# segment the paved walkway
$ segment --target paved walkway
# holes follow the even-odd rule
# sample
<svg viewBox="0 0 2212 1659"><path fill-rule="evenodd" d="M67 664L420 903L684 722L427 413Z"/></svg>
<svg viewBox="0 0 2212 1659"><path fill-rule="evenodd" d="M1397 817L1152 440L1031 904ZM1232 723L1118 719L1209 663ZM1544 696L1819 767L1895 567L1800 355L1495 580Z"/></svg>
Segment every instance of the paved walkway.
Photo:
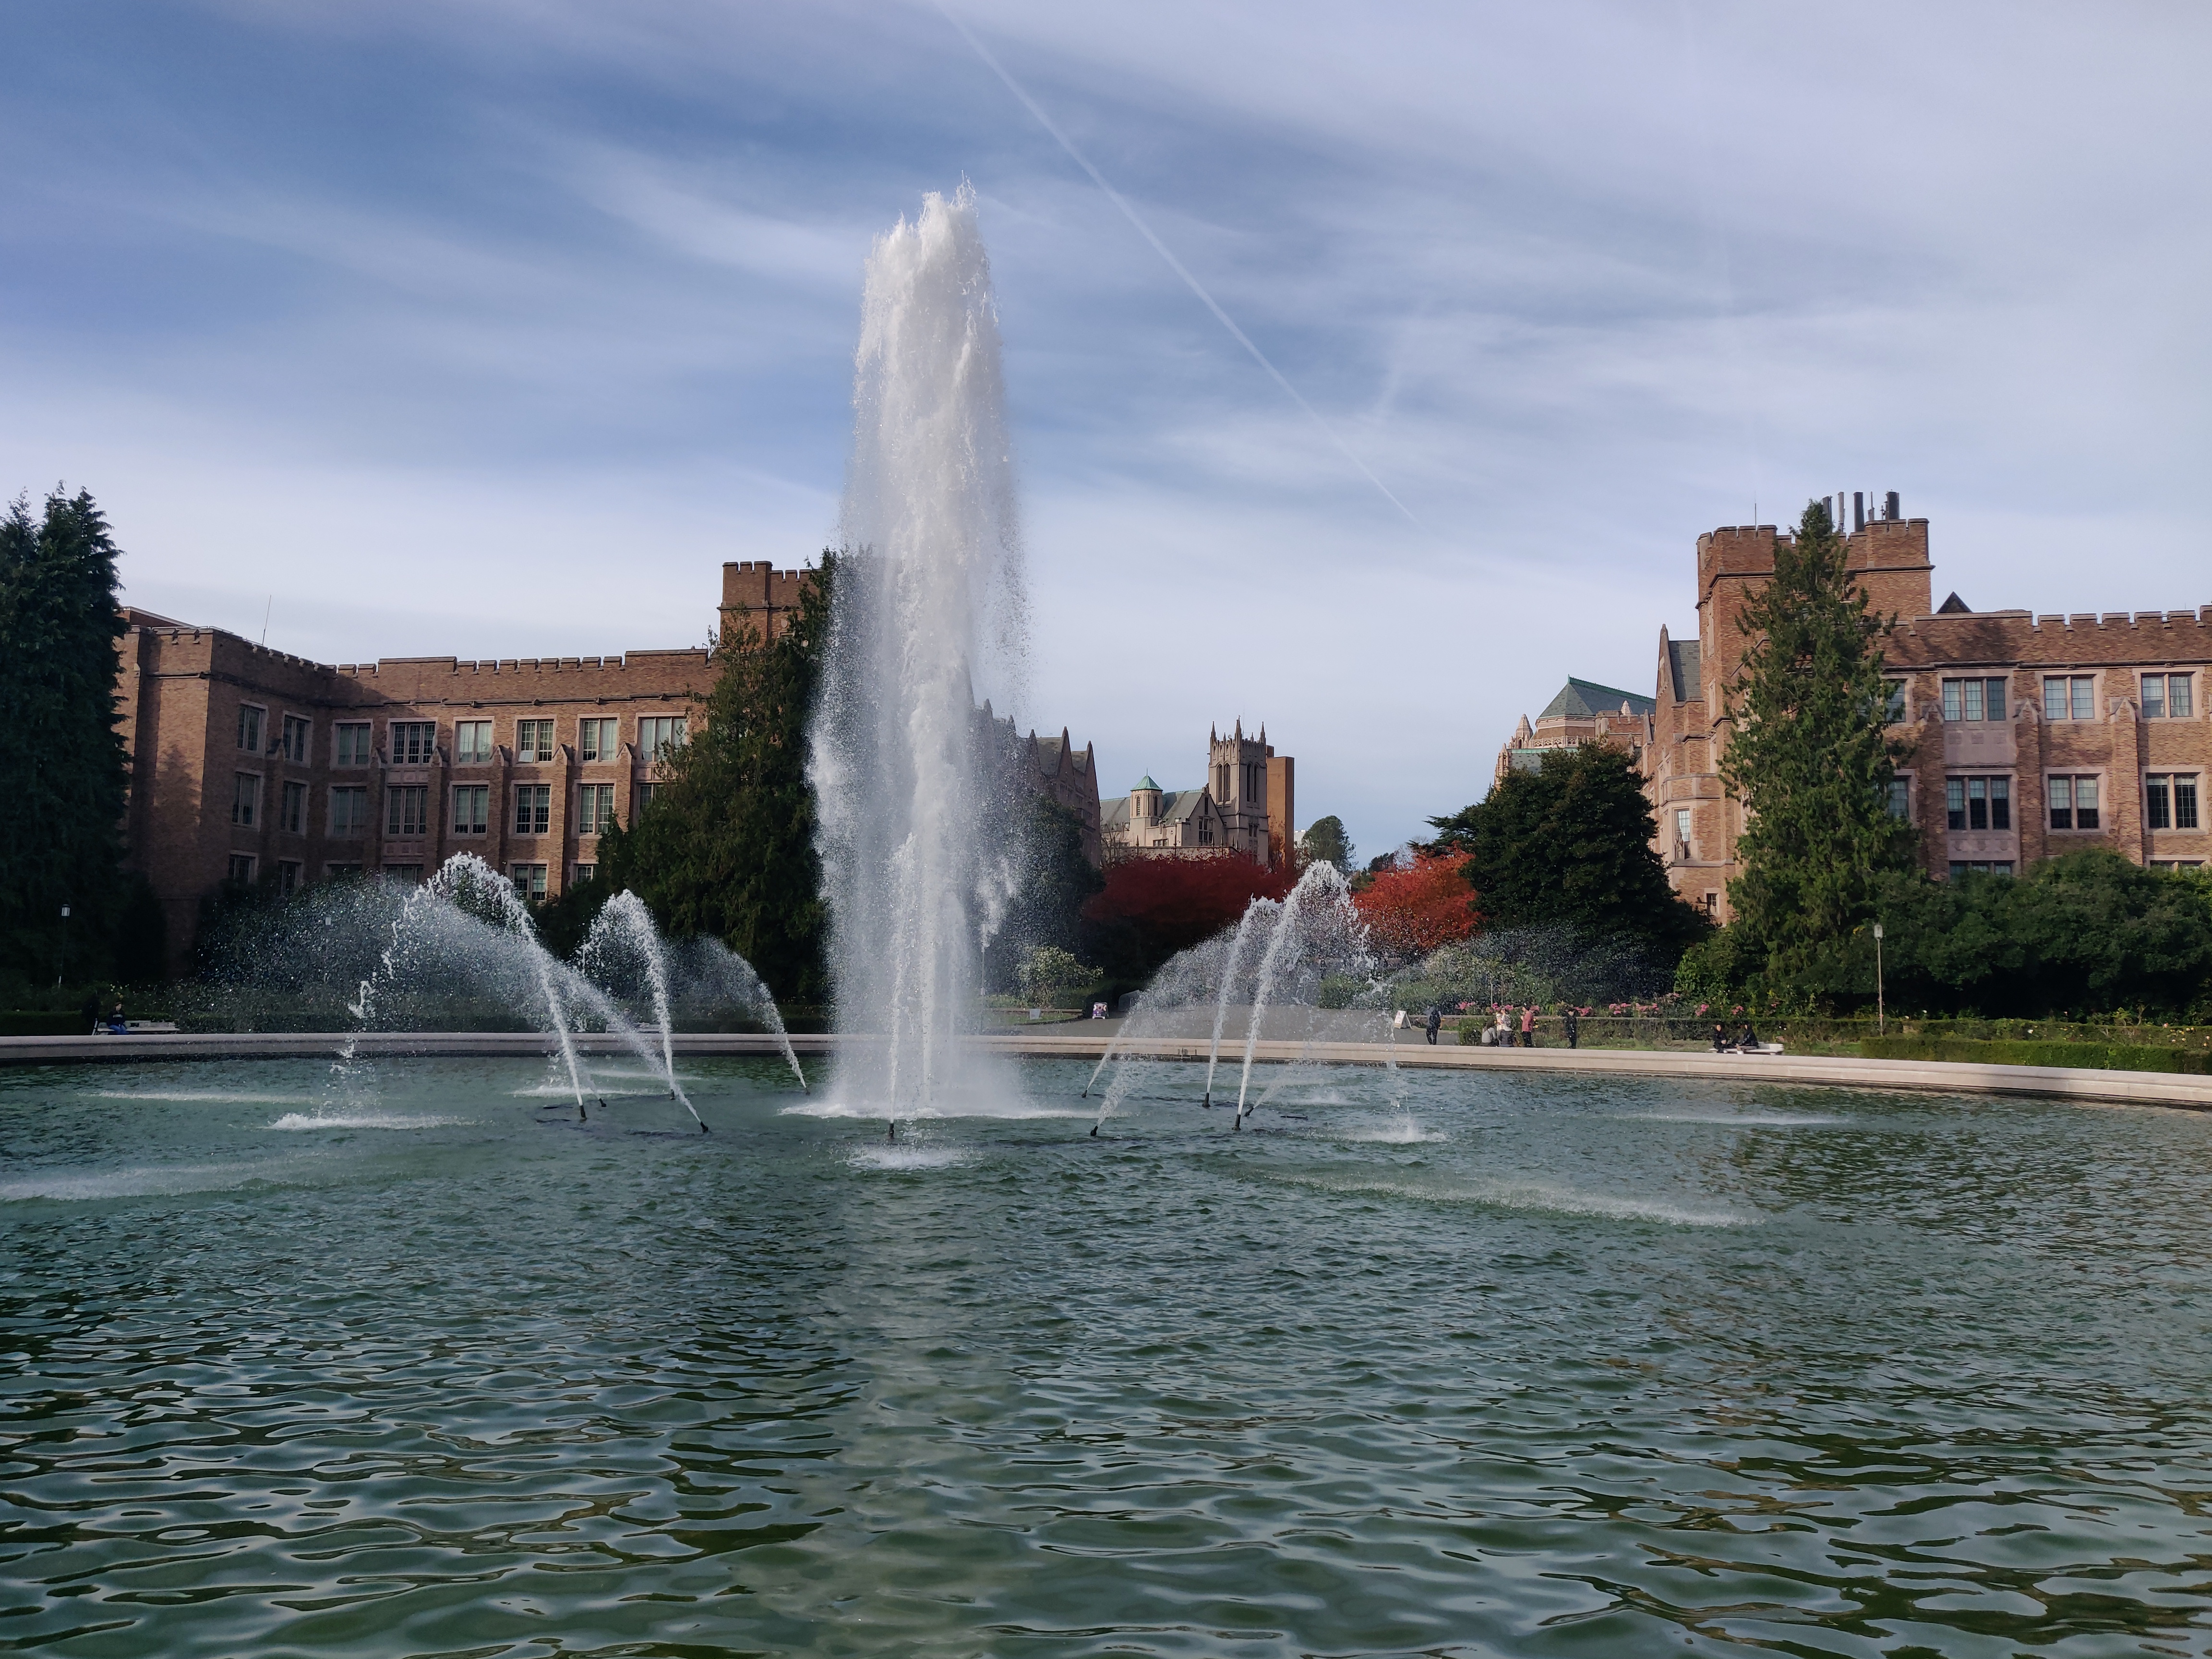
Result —
<svg viewBox="0 0 2212 1659"><path fill-rule="evenodd" d="M1392 1063L1408 1069L1525 1071L1887 1089L1923 1092L2038 1096L2087 1103L2212 1109L2212 1077L2171 1073L1802 1055L1746 1055L1616 1049L1498 1049L1416 1042L1300 1043L1262 1040L1255 1052L1258 1060L1379 1066ZM350 1042L357 1054L524 1058L551 1051L551 1036L527 1033L191 1034L95 1037L0 1037L0 1065L336 1056ZM1014 1056L1097 1060L1120 1022L1072 1022L1060 1026L971 1038L979 1048ZM679 1033L672 1040L678 1054L698 1057L781 1054L776 1040L765 1035ZM1132 1042L1118 1052L1145 1058L1204 1062L1206 1042L1179 1038ZM803 1056L823 1056L840 1045L869 1040L815 1034L793 1036L793 1047ZM619 1041L594 1033L576 1037L579 1049L594 1054L629 1052ZM1224 1042L1223 1062L1241 1061L1242 1044Z"/></svg>

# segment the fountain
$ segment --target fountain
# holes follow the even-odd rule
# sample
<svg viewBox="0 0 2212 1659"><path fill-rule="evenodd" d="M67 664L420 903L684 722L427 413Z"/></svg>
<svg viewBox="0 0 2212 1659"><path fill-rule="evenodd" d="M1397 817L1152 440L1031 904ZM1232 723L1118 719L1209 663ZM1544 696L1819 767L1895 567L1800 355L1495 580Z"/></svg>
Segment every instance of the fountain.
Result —
<svg viewBox="0 0 2212 1659"><path fill-rule="evenodd" d="M1006 876L978 827L991 821L996 785L977 694L1017 698L1024 648L1022 563L990 274L970 189L926 198L921 216L878 239L868 262L856 369L854 437L841 526L848 553L835 587L827 669L811 736L809 768L832 933L830 963L840 1032L835 1090L851 1105L880 1108L895 1138L898 1121L935 1112L953 1100L1012 1097L1012 1083L984 1057L958 1049L978 1003L981 949L1002 907Z"/></svg>
<svg viewBox="0 0 2212 1659"><path fill-rule="evenodd" d="M1172 1063L1147 1054L1147 1046L1174 1039L1206 1038L1209 1054L1200 1105L1209 1107L1224 1041L1242 1010L1243 1047L1232 1129L1240 1129L1321 1042L1382 1042L1390 1099L1403 1111L1394 1050L1388 1046L1389 1013L1361 922L1341 872L1325 862L1310 866L1284 900L1255 898L1235 926L1170 958L1146 989L1092 1077L1114 1065L1091 1133L1120 1112L1147 1079ZM1253 1072L1262 1041L1299 1042L1294 1062L1256 1102L1250 1097Z"/></svg>
<svg viewBox="0 0 2212 1659"><path fill-rule="evenodd" d="M610 994L652 1007L653 1029L659 1032L665 1071L674 1082L673 1010L678 1005L702 1005L717 1011L733 1009L767 1025L804 1093L807 1081L772 994L745 958L710 936L673 943L661 937L643 901L626 890L608 901L593 921L578 956L578 966L591 981Z"/></svg>
<svg viewBox="0 0 2212 1659"><path fill-rule="evenodd" d="M626 891L609 902L585 946L586 965L603 972L622 967L628 954L648 986L661 1040L657 1050L599 984L556 957L539 942L526 904L509 882L473 854L458 854L404 900L392 919L375 968L362 980L350 1008L359 1030L372 1029L395 986L416 986L431 974L478 981L525 979L533 991L515 1001L538 1008L542 1028L554 1036L580 1120L588 1119L587 1089L574 1036L588 1021L616 1037L659 1076L704 1133L708 1129L675 1073L666 954L642 902ZM349 1042L337 1064L342 1073L355 1061L355 1044ZM798 1064L785 1036L783 1048L795 1071Z"/></svg>

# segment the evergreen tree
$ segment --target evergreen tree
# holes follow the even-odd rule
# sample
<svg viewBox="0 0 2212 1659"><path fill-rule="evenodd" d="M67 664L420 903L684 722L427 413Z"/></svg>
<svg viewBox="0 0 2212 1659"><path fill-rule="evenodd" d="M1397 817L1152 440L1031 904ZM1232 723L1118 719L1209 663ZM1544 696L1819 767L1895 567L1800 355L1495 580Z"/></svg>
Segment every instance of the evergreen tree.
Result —
<svg viewBox="0 0 2212 1659"><path fill-rule="evenodd" d="M823 951L826 918L814 841L815 810L805 777L808 726L822 671L837 558L826 550L817 579L802 586L800 604L787 630L771 641L742 615L717 647L720 673L706 706L704 726L667 757L655 799L633 822L601 838L598 876L553 922L556 931L580 934L591 909L625 887L640 894L662 928L677 936L714 935L750 961L781 1003L821 1003L827 994Z"/></svg>
<svg viewBox="0 0 2212 1659"><path fill-rule="evenodd" d="M1870 614L1867 596L1847 571L1844 538L1832 525L1825 502L1809 502L1793 542L1777 542L1774 574L1744 610L1738 624L1751 639L1728 709L1735 725L1720 769L1723 781L1746 808L1747 828L1736 848L1742 873L1729 884L1730 901L1752 953L1765 960L1769 979L1787 976L1872 915L1871 896L1878 876L1912 866L1914 831L1888 811L1888 789L1899 753L1886 737L1887 693L1880 641L1895 623Z"/></svg>
<svg viewBox="0 0 2212 1659"><path fill-rule="evenodd" d="M1105 879L1084 853L1082 821L1073 812L1043 795L1025 792L1012 809L1018 816L1012 846L1017 882L1004 917L985 949L985 982L994 991L1018 985L1021 965L1035 951L1054 950L1072 953L1079 941L1082 906L1103 888Z"/></svg>
<svg viewBox="0 0 2212 1659"><path fill-rule="evenodd" d="M88 979L106 969L109 934L129 896L120 872L127 763L114 702L123 627L118 604L118 553L105 518L88 492L67 497L58 489L46 499L42 520L33 520L27 498L18 498L0 519L0 710L4 710L8 741L0 747L0 783L10 808L0 823L0 969L37 983L58 971L65 930L71 975ZM66 925L59 915L65 903L73 914Z"/></svg>
<svg viewBox="0 0 2212 1659"><path fill-rule="evenodd" d="M1629 937L1670 961L1709 929L1702 915L1675 897L1654 847L1655 825L1638 775L1626 754L1605 745L1585 744L1546 751L1540 769L1510 771L1483 802L1431 823L1438 833L1437 847L1469 854L1464 871L1487 927L1502 930L1564 925L1587 937Z"/></svg>
<svg viewBox="0 0 2212 1659"><path fill-rule="evenodd" d="M1353 846L1340 817L1332 815L1314 821L1299 839L1300 856L1310 861L1327 861L1348 875L1352 873Z"/></svg>

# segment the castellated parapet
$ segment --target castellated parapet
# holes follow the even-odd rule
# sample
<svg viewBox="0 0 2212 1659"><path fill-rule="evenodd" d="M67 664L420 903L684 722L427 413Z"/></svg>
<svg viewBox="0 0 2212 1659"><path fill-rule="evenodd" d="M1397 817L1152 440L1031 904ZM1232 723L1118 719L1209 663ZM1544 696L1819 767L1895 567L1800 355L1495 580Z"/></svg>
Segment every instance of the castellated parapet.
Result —
<svg viewBox="0 0 2212 1659"><path fill-rule="evenodd" d="M1893 687L1892 735L1910 746L1895 805L1917 826L1926 868L1938 878L1974 870L2014 874L2034 860L2088 846L2106 847L2138 863L2184 867L2212 860L2204 789L2212 774L2212 721L2204 705L2212 659L2212 609L2036 617L2023 611L1974 611L1955 594L1934 605L1928 520L1891 518L1868 523L1846 538L1847 563L1877 613L1898 623L1881 644ZM1771 526L1717 528L1697 539L1697 641L1660 639L1656 709L1641 764L1670 881L1680 896L1725 921L1744 813L1718 776L1732 726L1728 709L1748 642L1738 618L1772 573L1776 547L1788 539Z"/></svg>

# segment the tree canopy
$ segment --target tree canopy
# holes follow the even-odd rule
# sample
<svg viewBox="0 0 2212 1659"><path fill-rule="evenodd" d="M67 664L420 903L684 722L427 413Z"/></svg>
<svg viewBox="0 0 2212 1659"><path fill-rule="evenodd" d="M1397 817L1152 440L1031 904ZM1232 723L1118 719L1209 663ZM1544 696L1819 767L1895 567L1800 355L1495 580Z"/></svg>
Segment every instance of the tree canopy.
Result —
<svg viewBox="0 0 2212 1659"><path fill-rule="evenodd" d="M1384 956L1407 959L1425 956L1443 946L1466 939L1480 924L1478 896L1469 889L1467 873L1468 854L1455 851L1439 854L1418 854L1410 865L1378 872L1354 895L1352 901L1376 950Z"/></svg>
<svg viewBox="0 0 2212 1659"><path fill-rule="evenodd" d="M1771 974L1790 974L1869 918L1877 878L1912 867L1914 830L1888 810L1888 792L1899 754L1886 735L1887 696L1880 642L1894 622L1877 617L1846 566L1846 546L1820 501L1808 505L1794 539L1777 543L1774 574L1741 612L1738 624L1750 639L1737 684L1727 692L1732 730L1719 771L1726 786L1744 805L1747 826L1736 848L1741 872L1729 886L1742 947L1766 959Z"/></svg>
<svg viewBox="0 0 2212 1659"><path fill-rule="evenodd" d="M1202 857L1130 856L1109 863L1103 890L1083 906L1083 957L1101 966L1118 991L1139 987L1171 956L1237 922L1254 897L1283 898L1297 878L1295 870L1263 866L1243 854L1225 854Z"/></svg>
<svg viewBox="0 0 2212 1659"><path fill-rule="evenodd" d="M804 585L788 629L771 640L742 611L716 647L720 672L705 706L705 724L663 760L663 775L650 805L600 840L599 874L568 908L584 911L624 887L639 893L664 929L680 937L710 933L749 959L781 1002L821 1003L828 995L823 955L826 921L814 837L815 811L805 775L808 725L821 675L837 557L826 550L816 579ZM548 917L564 931L580 931L585 917Z"/></svg>
<svg viewBox="0 0 2212 1659"><path fill-rule="evenodd" d="M1331 815L1312 822L1299 839L1299 852L1307 861L1328 861L1346 875L1352 874L1354 848L1340 817Z"/></svg>
<svg viewBox="0 0 2212 1659"><path fill-rule="evenodd" d="M1040 949L1073 953L1080 938L1082 908L1105 884L1084 852L1082 819L1046 796L1024 791L1008 809L1017 818L1010 851L1014 861L1014 889L1005 915L985 949L985 976L988 988L999 991L1018 984L1022 964Z"/></svg>
<svg viewBox="0 0 2212 1659"><path fill-rule="evenodd" d="M87 979L112 969L116 924L128 915L155 933L153 959L159 963L159 908L149 921L123 875L121 829L129 771L115 701L123 625L118 605L118 552L106 520L88 492L66 495L58 489L46 498L40 518L20 496L0 518L0 708L4 708L9 742L0 748L0 780L10 808L0 823L0 972L44 982L59 972L65 933L60 908L71 907L66 935L71 975ZM121 952L143 970L143 948Z"/></svg>
<svg viewBox="0 0 2212 1659"><path fill-rule="evenodd" d="M1607 745L1585 744L1547 750L1537 769L1509 771L1484 801L1433 821L1438 849L1464 854L1464 878L1474 886L1487 927L1510 929L1560 925L1589 936L1626 936L1671 960L1709 929L1703 915L1674 896L1653 842L1656 827L1630 757Z"/></svg>

